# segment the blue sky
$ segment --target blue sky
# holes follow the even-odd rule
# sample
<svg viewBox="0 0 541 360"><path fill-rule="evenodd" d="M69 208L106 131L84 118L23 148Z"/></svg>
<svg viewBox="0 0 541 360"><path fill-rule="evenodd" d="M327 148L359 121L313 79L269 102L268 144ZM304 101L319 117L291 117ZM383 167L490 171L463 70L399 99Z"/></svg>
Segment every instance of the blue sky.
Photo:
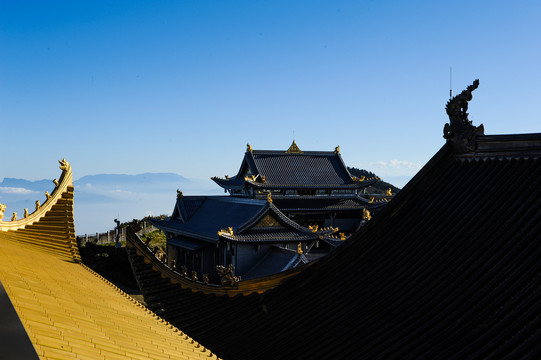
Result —
<svg viewBox="0 0 541 360"><path fill-rule="evenodd" d="M539 106L541 95L541 2L525 0L513 5L507 1L195 1L1 1L0 13L0 177L14 177L32 180L58 177L57 159L65 157L71 162L75 177L104 173L172 172L208 182L210 177L236 174L248 142L256 149L287 149L294 138L303 150L332 150L339 144L346 164L374 171L384 179L412 175L443 145L442 130L446 121L445 104L449 96L449 68L453 68L453 91L458 93L478 77L481 83L470 105L470 118L475 124L484 123L487 134L541 132Z"/></svg>

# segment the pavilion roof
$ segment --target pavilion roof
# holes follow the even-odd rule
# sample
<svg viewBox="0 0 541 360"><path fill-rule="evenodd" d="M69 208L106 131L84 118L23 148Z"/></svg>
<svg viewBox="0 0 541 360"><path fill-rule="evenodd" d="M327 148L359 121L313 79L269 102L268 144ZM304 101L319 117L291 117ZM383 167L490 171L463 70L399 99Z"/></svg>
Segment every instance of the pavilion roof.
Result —
<svg viewBox="0 0 541 360"><path fill-rule="evenodd" d="M220 230L219 236L233 242L256 243L274 243L297 242L305 242L317 240L323 236L332 234L339 229L327 228L320 229L316 226L309 228L300 225L287 217L269 200L261 211L248 221L240 226L236 227L230 227Z"/></svg>
<svg viewBox="0 0 541 360"><path fill-rule="evenodd" d="M274 204L283 211L327 211L331 210L336 211L350 211L361 210L364 208L372 209L381 207L388 203L385 199L371 200L359 195L354 196L278 196L274 198Z"/></svg>
<svg viewBox="0 0 541 360"><path fill-rule="evenodd" d="M178 198L171 218L166 220L154 219L149 219L155 226L165 231L183 235L214 243L218 242L218 237L217 233L220 229L231 226L237 227L245 223L254 217L266 204L265 200L248 199L225 196L185 196Z"/></svg>
<svg viewBox="0 0 541 360"><path fill-rule="evenodd" d="M214 321L212 332L200 328L198 334L222 357L236 359L274 359L284 357L299 359L328 358L407 358L424 359L447 358L538 358L541 348L541 264L541 134L484 136L482 127L474 127L467 119L467 105L460 103L461 111L453 110L455 103L449 103L451 125L445 126L447 142L409 183L373 219L327 256L309 266L277 287L251 299L245 298L241 307L231 303L220 313L220 306L213 302L216 311L205 315L219 320L222 313L226 319ZM214 299L199 296L199 307L203 313ZM470 88L451 101L472 99ZM457 114L466 114L466 119L452 118Z"/></svg>
<svg viewBox="0 0 541 360"><path fill-rule="evenodd" d="M149 219L154 225L164 231L212 243L218 243L219 237L237 242L303 242L313 240L317 240L319 235L334 233L334 229L320 229L313 231L296 223L283 214L276 206L267 200L250 199L225 196L186 196L177 198L177 202L171 218L166 220L156 219Z"/></svg>
<svg viewBox="0 0 541 360"><path fill-rule="evenodd" d="M334 151L300 151L294 141L292 145L287 151L267 150L253 150L250 145L246 152L237 176L222 178L211 178L220 186L227 189L242 189L247 186L262 189L354 189L366 187L380 180L376 178L358 179L350 174L342 159L338 148Z"/></svg>

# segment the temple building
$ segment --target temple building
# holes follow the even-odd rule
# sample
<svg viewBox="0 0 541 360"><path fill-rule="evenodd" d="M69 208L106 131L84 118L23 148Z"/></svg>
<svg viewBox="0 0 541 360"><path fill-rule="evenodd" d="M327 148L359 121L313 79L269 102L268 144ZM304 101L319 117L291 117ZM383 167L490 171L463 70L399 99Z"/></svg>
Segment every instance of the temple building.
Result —
<svg viewBox="0 0 541 360"><path fill-rule="evenodd" d="M226 359L336 359L540 359L541 349L541 134L484 135L483 125L473 125L468 118L468 103L479 83L475 82L446 104L450 122L445 125L443 146L388 205L332 252L319 260L272 276L212 287L179 276L157 261L140 240L132 236L128 237L129 254L148 306Z"/></svg>
<svg viewBox="0 0 541 360"><path fill-rule="evenodd" d="M237 275L244 279L249 279L285 271L319 258L327 254L367 221L372 213L386 204L386 200L367 197L361 190L377 182L378 178L358 178L350 174L341 157L338 146L334 151L302 151L294 141L287 151L253 150L249 144L238 172L234 177L212 178L230 196L184 196L179 190L172 216L167 219L151 219L152 223L167 235L167 264L172 268L195 278L204 277L205 281L212 283L221 283L215 266L233 266Z"/></svg>
<svg viewBox="0 0 541 360"><path fill-rule="evenodd" d="M363 209L375 210L386 203L379 198L379 203L364 194L363 189L379 181L379 178L354 177L350 174L340 154L339 146L333 151L302 151L294 141L287 151L273 150L255 150L248 144L239 170L235 176L222 178L212 177L214 181L233 197L264 198L271 192L275 205L289 218L304 226L312 225L337 227L342 231L349 234L357 229L360 223Z"/></svg>

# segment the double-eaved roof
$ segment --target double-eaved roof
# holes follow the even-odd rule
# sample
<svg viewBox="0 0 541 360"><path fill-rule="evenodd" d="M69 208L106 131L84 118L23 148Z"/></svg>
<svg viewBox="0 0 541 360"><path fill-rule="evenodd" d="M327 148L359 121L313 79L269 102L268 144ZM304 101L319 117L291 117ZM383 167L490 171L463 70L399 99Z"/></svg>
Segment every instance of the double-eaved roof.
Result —
<svg viewBox="0 0 541 360"><path fill-rule="evenodd" d="M234 242L271 243L302 242L317 240L322 236L331 234L338 230L330 228L322 229L310 229L300 225L291 220L286 216L272 203L272 199L266 200L249 199L225 196L179 196L172 217L166 220L156 219L149 219L154 225L164 231L215 244L221 238ZM191 246L183 241L182 246ZM193 247L202 245L193 243Z"/></svg>
<svg viewBox="0 0 541 360"><path fill-rule="evenodd" d="M193 310L213 324L212 328L194 327L197 337L226 359L338 359L539 359L541 354L541 197L541 134L485 136L481 127L474 127L467 118L467 102L471 97L471 88L454 99L463 118L454 119L445 129L447 142L423 168L380 213L330 254L302 270L275 288L257 295L229 298L185 292L181 300L187 313L174 317L179 324L189 320Z"/></svg>
<svg viewBox="0 0 541 360"><path fill-rule="evenodd" d="M218 242L218 237L217 232L221 229L228 227L238 227L249 221L256 214L264 208L267 202L263 200L238 198L226 196L178 196L176 204L173 213L170 219L165 220L155 219L149 219L153 224L164 231L172 233L185 235L196 239L214 243Z"/></svg>
<svg viewBox="0 0 541 360"><path fill-rule="evenodd" d="M220 186L229 190L241 190L249 188L273 190L280 189L317 189L324 190L347 189L358 189L373 184L379 180L375 178L357 178L350 174L342 159L338 147L333 151L301 151L294 142L287 151L265 150L253 150L249 144L237 176L222 178L215 177L211 178Z"/></svg>

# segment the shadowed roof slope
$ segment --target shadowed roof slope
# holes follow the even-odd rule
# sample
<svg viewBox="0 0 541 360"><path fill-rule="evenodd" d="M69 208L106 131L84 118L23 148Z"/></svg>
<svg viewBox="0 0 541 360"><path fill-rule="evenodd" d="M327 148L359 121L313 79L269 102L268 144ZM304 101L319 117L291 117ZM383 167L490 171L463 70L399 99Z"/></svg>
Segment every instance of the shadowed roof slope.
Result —
<svg viewBox="0 0 541 360"><path fill-rule="evenodd" d="M519 358L536 359L541 357L541 217L541 134L494 136L483 136L477 127L464 139L456 139L457 133L449 134L448 142L377 216L336 250L276 288L261 295L259 310L244 316L239 309L235 329L241 329L213 342L213 349L226 359L276 359L284 356L297 359L361 358L372 359L412 359Z"/></svg>

